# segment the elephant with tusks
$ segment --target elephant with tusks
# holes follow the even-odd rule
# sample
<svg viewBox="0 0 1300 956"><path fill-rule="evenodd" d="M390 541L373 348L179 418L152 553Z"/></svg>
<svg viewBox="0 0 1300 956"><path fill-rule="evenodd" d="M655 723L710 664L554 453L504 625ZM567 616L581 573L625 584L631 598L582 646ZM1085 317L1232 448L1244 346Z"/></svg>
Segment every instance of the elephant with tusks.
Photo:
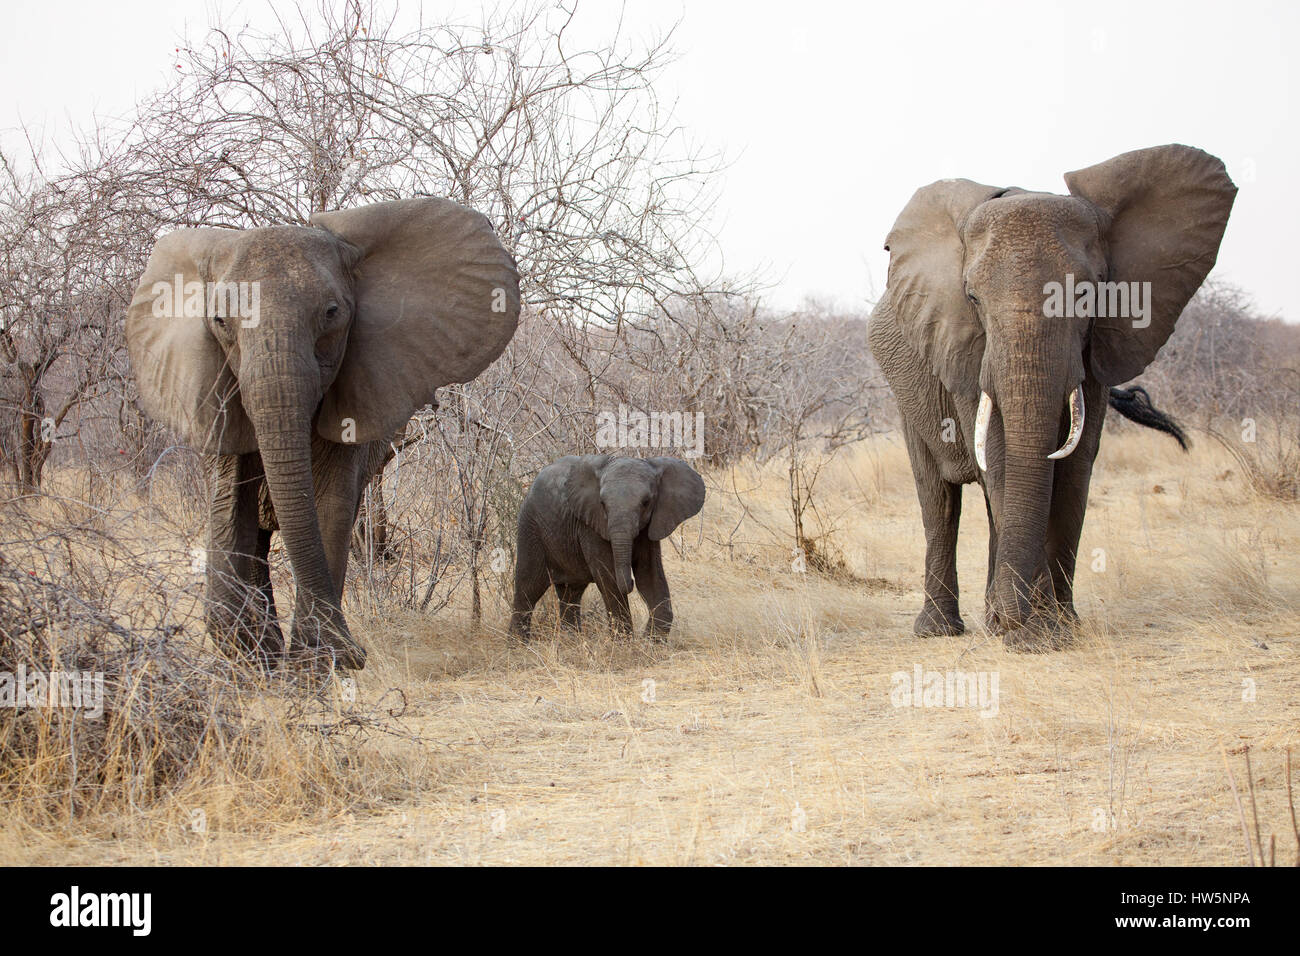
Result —
<svg viewBox="0 0 1300 956"><path fill-rule="evenodd" d="M886 290L869 319L869 344L898 401L926 536L924 603L914 627L918 636L961 634L955 550L963 484L979 482L985 493L990 539L984 622L1013 649L1040 650L1059 645L1077 619L1072 598L1077 549L1107 404L1133 419L1183 438L1175 423L1152 406L1143 390L1113 388L1141 374L1170 336L1183 309L1215 263L1237 190L1219 159L1189 146L1170 145L1132 151L1065 176L1068 196L992 186L961 179L939 181L915 192L885 240L890 259Z"/></svg>

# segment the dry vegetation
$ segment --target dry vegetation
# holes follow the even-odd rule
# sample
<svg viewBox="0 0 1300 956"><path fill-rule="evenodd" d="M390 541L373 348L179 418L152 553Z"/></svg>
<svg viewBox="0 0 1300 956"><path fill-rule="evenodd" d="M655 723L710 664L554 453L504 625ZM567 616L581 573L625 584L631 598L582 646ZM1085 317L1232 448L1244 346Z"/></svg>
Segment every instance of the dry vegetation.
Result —
<svg viewBox="0 0 1300 956"><path fill-rule="evenodd" d="M679 620L667 645L611 642L594 591L587 596L588 631L556 634L519 649L505 640L506 590L498 578L487 582L482 629L474 628L463 595L435 615L396 611L374 618L353 599L348 614L373 654L350 703L337 683L313 697L229 675L222 678L247 698L239 728L209 727L176 788L75 813L40 787L44 767L28 767L26 784L7 763L0 817L0 862L339 863L1242 863L1248 851L1228 766L1249 820L1253 799L1264 846L1274 833L1279 863L1295 857L1284 767L1286 748L1300 750L1300 562L1296 505L1256 495L1224 450L1204 441L1188 457L1154 433L1125 432L1105 442L1094 482L1078 587L1085 628L1074 649L1041 656L1012 655L975 625L964 637L921 641L909 633L919 603L923 541L905 451L888 435L854 446L827 465L817 491L833 549L847 568L839 576L791 571L787 476L775 463L712 471L706 509L676 534L667 559ZM996 672L1001 680L998 713L987 718L970 708L893 708L890 674L924 668ZM131 494L104 518L123 538L132 526L168 540L155 564L177 573L175 602L198 588L184 583L184 558L199 528L178 497L145 505ZM978 625L985 549L982 519L963 528L960 557L966 620ZM1105 550L1105 571L1090 571L1095 549ZM199 640L193 619L175 642ZM193 688L200 705L218 676ZM1253 794L1246 789L1245 751L1252 761ZM983 518L971 487L966 512ZM206 832L194 832L195 810L206 815ZM322 736L319 724L351 729Z"/></svg>

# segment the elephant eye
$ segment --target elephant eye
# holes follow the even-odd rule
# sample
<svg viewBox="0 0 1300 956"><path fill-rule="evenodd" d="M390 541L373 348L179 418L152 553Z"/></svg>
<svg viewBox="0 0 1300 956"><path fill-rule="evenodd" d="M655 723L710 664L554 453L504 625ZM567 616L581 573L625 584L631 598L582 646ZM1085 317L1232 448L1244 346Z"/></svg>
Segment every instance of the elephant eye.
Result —
<svg viewBox="0 0 1300 956"><path fill-rule="evenodd" d="M339 312L339 308L337 304L331 303L325 311L325 317L332 320L338 316Z"/></svg>
<svg viewBox="0 0 1300 956"><path fill-rule="evenodd" d="M979 301L977 297L972 293L968 291L967 296L968 300L974 304L978 305Z"/></svg>

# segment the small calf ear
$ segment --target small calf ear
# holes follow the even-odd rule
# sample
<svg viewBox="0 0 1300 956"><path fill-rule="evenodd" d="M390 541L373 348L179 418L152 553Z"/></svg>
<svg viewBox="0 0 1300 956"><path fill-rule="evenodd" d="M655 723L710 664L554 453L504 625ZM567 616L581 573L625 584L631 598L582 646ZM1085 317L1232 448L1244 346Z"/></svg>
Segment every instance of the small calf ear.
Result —
<svg viewBox="0 0 1300 956"><path fill-rule="evenodd" d="M600 497L600 477L611 456L605 455L588 455L584 456L567 456L561 459L567 466L561 489L562 499L574 515L603 538L608 539L608 530L606 512Z"/></svg>
<svg viewBox="0 0 1300 956"><path fill-rule="evenodd" d="M675 458L657 457L649 460L660 472L658 495L648 526L649 537L653 540L661 540L667 537L683 522L696 514L701 510L705 497L705 485L699 474L683 461Z"/></svg>
<svg viewBox="0 0 1300 956"><path fill-rule="evenodd" d="M1109 281L1150 283L1146 325L1135 326L1133 316L1096 318L1091 339L1091 362L1095 376L1112 386L1135 378L1149 365L1172 332L1183 309L1214 266L1237 190L1220 159L1195 148L1182 145L1168 145L1127 152L1097 165L1065 175L1070 194L1086 199L1105 214L1103 232L1108 247Z"/></svg>

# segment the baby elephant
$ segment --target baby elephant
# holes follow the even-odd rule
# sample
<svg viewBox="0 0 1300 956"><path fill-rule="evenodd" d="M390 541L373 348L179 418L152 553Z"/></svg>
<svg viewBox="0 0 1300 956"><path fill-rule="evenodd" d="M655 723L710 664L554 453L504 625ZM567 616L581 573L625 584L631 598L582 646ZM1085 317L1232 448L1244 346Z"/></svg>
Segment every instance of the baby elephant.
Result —
<svg viewBox="0 0 1300 956"><path fill-rule="evenodd" d="M521 506L518 524L517 559L511 633L527 640L534 606L552 584L557 592L563 625L579 628L581 599L588 584L595 582L606 605L614 630L630 634L633 625L627 599L634 582L651 612L646 636L661 637L669 632L673 615L658 543L683 522L700 511L706 494L702 478L683 461L668 457L644 459L589 455L564 457L541 470Z"/></svg>

